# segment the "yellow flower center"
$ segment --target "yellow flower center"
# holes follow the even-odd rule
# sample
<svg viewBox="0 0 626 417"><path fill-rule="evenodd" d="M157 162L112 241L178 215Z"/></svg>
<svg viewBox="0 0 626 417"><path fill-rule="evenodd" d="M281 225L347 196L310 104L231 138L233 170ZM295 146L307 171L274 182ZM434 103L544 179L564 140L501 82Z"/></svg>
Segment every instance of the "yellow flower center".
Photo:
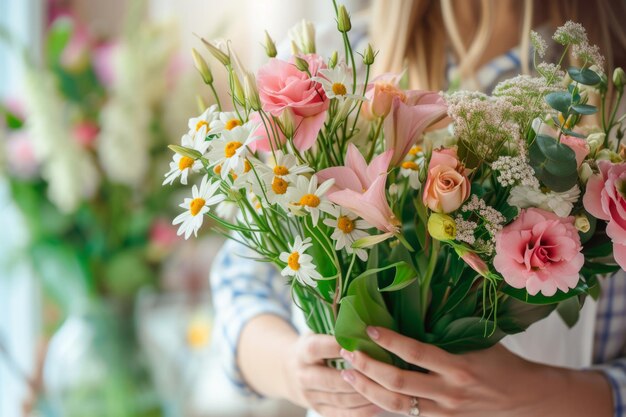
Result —
<svg viewBox="0 0 626 417"><path fill-rule="evenodd" d="M415 156L418 153L422 151L422 148L420 146L414 145L409 151L409 155Z"/></svg>
<svg viewBox="0 0 626 417"><path fill-rule="evenodd" d="M234 129L234 128L242 125L242 122L238 119L229 119L225 124L225 128L226 130L230 130Z"/></svg>
<svg viewBox="0 0 626 417"><path fill-rule="evenodd" d="M207 322L196 320L189 324L187 331L187 342L189 346L196 349L201 348L207 345L209 341L210 335L210 328Z"/></svg>
<svg viewBox="0 0 626 417"><path fill-rule="evenodd" d="M196 216L201 210L204 206L206 202L203 198L196 198L191 201L190 206L190 211L193 216Z"/></svg>
<svg viewBox="0 0 626 417"><path fill-rule="evenodd" d="M230 173L230 174L233 180L235 180L239 177L238 176L232 169Z"/></svg>
<svg viewBox="0 0 626 417"><path fill-rule="evenodd" d="M236 141L232 141L227 143L224 149L224 153L227 158L233 157L235 154L237 149L241 147L243 143Z"/></svg>
<svg viewBox="0 0 626 417"><path fill-rule="evenodd" d="M198 131L204 126L207 126L207 132L210 130L208 122L204 120L199 120L196 125L195 130Z"/></svg>
<svg viewBox="0 0 626 417"><path fill-rule="evenodd" d="M296 271L300 269L299 258L300 256L298 252L292 252L289 256L287 261L288 265L292 270Z"/></svg>
<svg viewBox="0 0 626 417"><path fill-rule="evenodd" d="M273 170L274 174L278 176L283 176L289 174L289 170L287 167L280 165L278 165L273 168Z"/></svg>
<svg viewBox="0 0 626 417"><path fill-rule="evenodd" d="M346 216L340 216L337 220L337 227L342 231L347 234L351 233L354 230L355 226L355 222Z"/></svg>
<svg viewBox="0 0 626 417"><path fill-rule="evenodd" d="M281 195L286 193L288 186L288 182L283 179L279 177L274 177L273 181L272 182L272 190L277 194L281 194Z"/></svg>
<svg viewBox="0 0 626 417"><path fill-rule="evenodd" d="M305 195L301 197L299 204L303 206L313 207L313 208L317 207L320 203L320 201L319 197L314 194L305 194Z"/></svg>
<svg viewBox="0 0 626 417"><path fill-rule="evenodd" d="M252 166L248 160L246 159L244 162L244 173L248 173L252 168Z"/></svg>
<svg viewBox="0 0 626 417"><path fill-rule="evenodd" d="M221 164L217 165L213 168L214 173L218 175L220 175L221 174L222 166Z"/></svg>
<svg viewBox="0 0 626 417"><path fill-rule="evenodd" d="M340 96L346 95L347 91L347 90L344 84L340 83L333 83L332 88L333 93L336 95L342 95Z"/></svg>
<svg viewBox="0 0 626 417"><path fill-rule="evenodd" d="M414 162L412 161L404 161L401 166L405 169L409 169L415 171L419 170L419 166Z"/></svg>
<svg viewBox="0 0 626 417"><path fill-rule="evenodd" d="M191 158L186 156L183 156L179 161L179 162L178 166L180 171L182 171L188 168L191 168L194 162L195 161Z"/></svg>

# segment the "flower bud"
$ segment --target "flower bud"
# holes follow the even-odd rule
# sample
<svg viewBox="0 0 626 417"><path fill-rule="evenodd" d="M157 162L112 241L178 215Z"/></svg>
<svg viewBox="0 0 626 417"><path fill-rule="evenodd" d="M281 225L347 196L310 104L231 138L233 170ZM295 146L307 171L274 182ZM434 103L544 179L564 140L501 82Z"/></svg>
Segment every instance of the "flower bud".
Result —
<svg viewBox="0 0 626 417"><path fill-rule="evenodd" d="M277 120L277 124L286 138L292 138L294 134L295 130L295 125L293 116L291 108L285 108Z"/></svg>
<svg viewBox="0 0 626 417"><path fill-rule="evenodd" d="M331 69L335 68L336 64L337 66L338 58L338 52L336 51L334 51L331 56L328 63L328 67Z"/></svg>
<svg viewBox="0 0 626 417"><path fill-rule="evenodd" d="M622 68L618 67L614 70L613 75L613 82L618 92L623 92L624 86L626 83L626 74Z"/></svg>
<svg viewBox="0 0 626 417"><path fill-rule="evenodd" d="M596 149L603 144L606 136L604 132L596 132L588 135L586 139L589 145L590 149L590 153L594 153Z"/></svg>
<svg viewBox="0 0 626 417"><path fill-rule="evenodd" d="M428 221L427 226L430 236L437 240L444 241L450 240L454 240L456 236L456 223L454 219L448 215L438 213L434 213L430 215Z"/></svg>
<svg viewBox="0 0 626 417"><path fill-rule="evenodd" d="M316 52L315 37L315 28L313 24L309 21L303 19L300 23L296 24L293 28L289 30L289 35L292 41L297 47L300 51L307 54L311 54Z"/></svg>
<svg viewBox="0 0 626 417"><path fill-rule="evenodd" d="M390 196L396 196L398 193L398 188L397 184L394 183L389 186L389 190L388 191Z"/></svg>
<svg viewBox="0 0 626 417"><path fill-rule="evenodd" d="M584 162L579 169L579 177L583 183L586 183L591 176L593 175L593 171L590 165L586 162Z"/></svg>
<svg viewBox="0 0 626 417"><path fill-rule="evenodd" d="M489 268L487 264L482 260L478 254L470 250L460 246L455 248L456 253L476 272L483 276L487 276L489 273Z"/></svg>
<svg viewBox="0 0 626 417"><path fill-rule="evenodd" d="M213 44L207 41L203 38L201 38L201 42L202 41L204 45L215 58L223 64L223 65L228 66L230 65L230 58L228 54L223 51Z"/></svg>
<svg viewBox="0 0 626 417"><path fill-rule="evenodd" d="M273 39L272 39L267 31L265 31L265 49L266 53L269 58L274 58L277 56L277 52L276 45Z"/></svg>
<svg viewBox="0 0 626 417"><path fill-rule="evenodd" d="M204 82L208 85L213 83L213 77L209 67L207 63L204 59L196 49L192 48L192 55L194 63L196 68L200 74Z"/></svg>
<svg viewBox="0 0 626 417"><path fill-rule="evenodd" d="M309 73L309 65L307 61L301 57L295 56L294 58L296 67L301 71L304 72Z"/></svg>
<svg viewBox="0 0 626 417"><path fill-rule="evenodd" d="M231 70L232 82L232 92L235 99L241 106L245 105L245 96L243 88L240 80L235 71Z"/></svg>
<svg viewBox="0 0 626 417"><path fill-rule="evenodd" d="M589 220L585 214L579 214L575 216L575 220L574 224L576 228L579 232L585 233L589 232L589 231L591 227Z"/></svg>
<svg viewBox="0 0 626 417"><path fill-rule="evenodd" d="M250 73L244 73L244 92L249 104L250 108L256 111L260 110L262 106L261 105L258 89L254 75Z"/></svg>
<svg viewBox="0 0 626 417"><path fill-rule="evenodd" d="M368 45L363 55L363 63L368 66L373 64L375 59L375 54L370 43Z"/></svg>
<svg viewBox="0 0 626 417"><path fill-rule="evenodd" d="M337 23L337 28L339 32L346 33L350 31L352 26L351 25L350 17L344 5L341 5L338 10Z"/></svg>

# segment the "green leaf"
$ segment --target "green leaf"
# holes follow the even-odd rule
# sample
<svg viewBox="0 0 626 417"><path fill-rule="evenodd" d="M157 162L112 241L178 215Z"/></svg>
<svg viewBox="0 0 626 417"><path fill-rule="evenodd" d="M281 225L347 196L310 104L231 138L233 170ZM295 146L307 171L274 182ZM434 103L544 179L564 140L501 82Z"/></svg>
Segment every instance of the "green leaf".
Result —
<svg viewBox="0 0 626 417"><path fill-rule="evenodd" d="M562 132L567 135L583 139L586 139L586 136L584 135L568 129L561 127Z"/></svg>
<svg viewBox="0 0 626 417"><path fill-rule="evenodd" d="M598 258L606 257L611 255L613 250L613 244L610 240L597 245L591 246L585 246L582 251L587 259Z"/></svg>
<svg viewBox="0 0 626 417"><path fill-rule="evenodd" d="M559 290L552 296L545 296L540 293L533 295L529 295L525 289L517 289L506 285L500 290L510 296L527 303L540 305L551 304L555 304L575 296L588 293L589 287L584 280L580 279L576 287L570 290L566 293L560 290Z"/></svg>
<svg viewBox="0 0 626 417"><path fill-rule="evenodd" d="M557 305L555 304L530 304L512 297L508 297L498 305L498 327L507 334L516 334L524 331L532 324L550 315Z"/></svg>
<svg viewBox="0 0 626 417"><path fill-rule="evenodd" d="M389 313L374 318L378 320L373 320L369 313L369 309L373 304L365 298L357 296L347 296L342 299L341 305L335 326L335 337L338 343L344 348L350 351L360 350L364 352L374 359L390 364L393 362L392 357L389 353L371 340L367 334L366 330L369 325L374 325L386 327L382 322L389 321L394 322Z"/></svg>
<svg viewBox="0 0 626 417"><path fill-rule="evenodd" d="M177 153L183 156L185 156L195 160L202 158L202 154L198 151L194 149L172 144L173 145L168 145L168 148Z"/></svg>
<svg viewBox="0 0 626 417"><path fill-rule="evenodd" d="M578 181L577 165L574 151L569 147L551 137L543 135L538 135L529 150L530 163L538 177L543 183L551 189L558 192L566 191L573 187Z"/></svg>
<svg viewBox="0 0 626 417"><path fill-rule="evenodd" d="M404 288L411 284L417 277L417 274L413 267L406 262L402 261L386 266L386 267L370 270L361 275L380 272L395 268L395 274L392 282L384 287L379 289L379 291L384 292L396 291Z"/></svg>
<svg viewBox="0 0 626 417"><path fill-rule="evenodd" d="M581 270L581 274L588 275L602 275L615 273L621 269L619 265L613 264L609 264L598 262L593 262L587 261Z"/></svg>
<svg viewBox="0 0 626 417"><path fill-rule="evenodd" d="M554 109L564 114L568 114L571 103L571 94L567 92L563 91L558 91L547 94L545 97L546 102Z"/></svg>
<svg viewBox="0 0 626 417"><path fill-rule="evenodd" d="M494 332L490 334L494 324L491 320L484 320L479 317L464 317L450 322L445 330L436 339L433 343L439 347L453 353L459 353L487 348L494 345L506 335L502 330L496 328Z"/></svg>
<svg viewBox="0 0 626 417"><path fill-rule="evenodd" d="M49 30L46 42L46 57L48 65L52 67L60 65L60 59L63 52L70 40L74 30L74 26L71 20L62 18L63 19L57 19Z"/></svg>
<svg viewBox="0 0 626 417"><path fill-rule="evenodd" d="M560 316L568 327L571 328L576 324L579 319L581 306L578 297L572 297L568 299L561 302L557 305L557 311Z"/></svg>
<svg viewBox="0 0 626 417"><path fill-rule="evenodd" d="M584 115L591 115L596 113L597 112L597 108L595 106L586 104L578 104L571 107L577 113Z"/></svg>
<svg viewBox="0 0 626 417"><path fill-rule="evenodd" d="M573 67L568 68L568 73L573 80L578 82L581 84L586 85L593 86L601 82L600 76L592 70L587 68L581 69Z"/></svg>

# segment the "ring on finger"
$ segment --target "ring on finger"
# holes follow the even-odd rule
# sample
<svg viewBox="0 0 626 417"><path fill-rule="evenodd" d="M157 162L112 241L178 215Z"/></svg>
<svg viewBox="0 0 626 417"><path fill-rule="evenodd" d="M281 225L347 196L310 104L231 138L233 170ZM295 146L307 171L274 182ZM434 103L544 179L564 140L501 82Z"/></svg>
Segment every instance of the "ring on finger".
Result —
<svg viewBox="0 0 626 417"><path fill-rule="evenodd" d="M420 415L420 411L418 406L419 404L419 402L417 398L416 397L412 397L411 400L410 408L408 414L410 416L418 416Z"/></svg>

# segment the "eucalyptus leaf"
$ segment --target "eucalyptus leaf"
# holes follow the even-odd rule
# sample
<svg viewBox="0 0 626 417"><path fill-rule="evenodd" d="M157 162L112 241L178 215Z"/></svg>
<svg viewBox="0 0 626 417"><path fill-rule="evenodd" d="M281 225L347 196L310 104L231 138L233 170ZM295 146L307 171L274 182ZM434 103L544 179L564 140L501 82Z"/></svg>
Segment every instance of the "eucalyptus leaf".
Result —
<svg viewBox="0 0 626 417"><path fill-rule="evenodd" d="M572 110L573 110L577 113L583 115L591 115L596 113L597 111L597 107L591 105L585 104L579 104L572 106Z"/></svg>
<svg viewBox="0 0 626 417"><path fill-rule="evenodd" d="M569 76L575 81L579 82L580 84L592 86L596 85L601 82L600 76L594 71L587 68L582 69L574 67L569 67L568 72Z"/></svg>
<svg viewBox="0 0 626 417"><path fill-rule="evenodd" d="M559 315L567 326L571 328L576 324L579 319L581 306L578 297L572 297L559 303L556 309Z"/></svg>
<svg viewBox="0 0 626 417"><path fill-rule="evenodd" d="M529 150L530 163L538 177L543 183L554 191L561 192L571 189L578 182L578 176L576 159L574 151L566 145L557 141L553 138L545 135L538 135Z"/></svg>
<svg viewBox="0 0 626 417"><path fill-rule="evenodd" d="M564 114L568 114L570 106L572 105L571 96L570 92L560 91L548 93L545 97L546 102L554 109Z"/></svg>

